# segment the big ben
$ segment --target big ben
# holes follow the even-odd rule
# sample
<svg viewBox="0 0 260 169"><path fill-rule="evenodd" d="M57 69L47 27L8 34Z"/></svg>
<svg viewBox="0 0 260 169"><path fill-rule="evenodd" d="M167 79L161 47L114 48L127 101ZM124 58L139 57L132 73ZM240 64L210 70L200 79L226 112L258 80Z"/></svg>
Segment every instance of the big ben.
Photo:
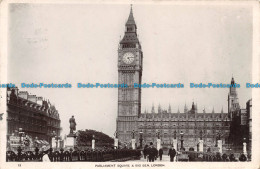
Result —
<svg viewBox="0 0 260 169"><path fill-rule="evenodd" d="M141 113L141 88L134 88L134 83L141 84L142 76L142 65L143 55L141 47L137 35L137 27L133 16L132 5L131 7L130 13L127 21L125 25L125 33L123 38L120 42L118 52L118 84L127 84L128 88L118 88L118 105L117 124L117 128L118 138L120 142L125 144L129 143L132 138L132 132L137 130L137 120Z"/></svg>

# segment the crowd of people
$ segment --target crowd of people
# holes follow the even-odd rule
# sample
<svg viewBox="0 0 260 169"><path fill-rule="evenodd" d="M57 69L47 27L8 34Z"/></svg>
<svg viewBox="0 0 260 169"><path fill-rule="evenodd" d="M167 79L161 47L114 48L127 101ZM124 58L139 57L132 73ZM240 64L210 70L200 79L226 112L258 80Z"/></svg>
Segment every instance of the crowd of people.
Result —
<svg viewBox="0 0 260 169"><path fill-rule="evenodd" d="M163 150L164 149L160 148L159 151L155 148L152 142L150 142L150 145L145 145L143 152L145 160L146 159L148 160L146 161L153 162L159 158L160 162L162 160ZM170 162L173 162L174 161L174 157L175 157L177 153L173 146L169 149L168 154L169 157L170 155Z"/></svg>
<svg viewBox="0 0 260 169"><path fill-rule="evenodd" d="M222 161L229 162L227 161L234 162L239 161L243 162L244 161L248 161L248 158L250 158L250 155L247 156L242 153L237 157L236 158L234 154L228 154L230 155L225 154L225 153L221 155L219 152L215 153L203 153L199 152L191 151L182 152L181 154L176 151L172 145L167 154L170 158L170 162L173 162L175 158L177 155L178 153L178 161ZM162 161L162 157L164 153L162 148L161 147L158 151L154 146L152 142L149 143L151 144L145 146L143 150L144 159L147 159L148 162L155 162L153 161L158 160ZM184 157L185 155L185 159Z"/></svg>

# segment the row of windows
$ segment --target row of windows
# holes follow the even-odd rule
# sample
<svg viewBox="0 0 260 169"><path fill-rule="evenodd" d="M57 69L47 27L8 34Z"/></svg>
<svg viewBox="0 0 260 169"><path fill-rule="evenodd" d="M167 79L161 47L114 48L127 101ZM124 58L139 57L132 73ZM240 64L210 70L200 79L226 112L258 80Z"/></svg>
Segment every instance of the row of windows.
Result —
<svg viewBox="0 0 260 169"><path fill-rule="evenodd" d="M169 123L171 124L167 123L162 124L160 123L155 123L146 125L147 127L160 126L168 127L169 126L188 126L186 127L190 126L188 127L204 126L211 127L215 126L216 127L227 126L230 124L226 123L207 123L201 122L203 123L197 122L199 123L178 123L180 124L174 123ZM142 124L140 125L138 126L141 127L146 126Z"/></svg>
<svg viewBox="0 0 260 169"><path fill-rule="evenodd" d="M187 130L183 129L185 130L176 130L176 134L182 133L181 132L181 131L185 134L191 134L189 135L196 134L200 134L201 131L202 131L203 134L213 134L222 133L224 131L226 133L230 132L229 131L229 130L200 130L186 129ZM159 132L164 134L162 135L174 135L175 131L163 130L165 131L161 131ZM156 135L157 131L147 130L149 131L143 131L144 133L148 133L148 135Z"/></svg>
<svg viewBox="0 0 260 169"><path fill-rule="evenodd" d="M122 48L136 48L137 47L136 44L124 44L123 43Z"/></svg>

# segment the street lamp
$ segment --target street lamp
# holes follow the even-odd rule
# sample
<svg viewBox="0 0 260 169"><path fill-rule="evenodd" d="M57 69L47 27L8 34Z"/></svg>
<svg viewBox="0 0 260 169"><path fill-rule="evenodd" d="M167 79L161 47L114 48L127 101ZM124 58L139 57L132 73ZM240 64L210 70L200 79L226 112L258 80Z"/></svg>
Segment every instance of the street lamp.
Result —
<svg viewBox="0 0 260 169"><path fill-rule="evenodd" d="M37 144L38 137L36 135L35 140L35 144L36 142L35 147L38 147L38 142Z"/></svg>
<svg viewBox="0 0 260 169"><path fill-rule="evenodd" d="M218 143L217 143L219 139L220 141L220 133L219 131L216 135L216 142L215 147L219 146L218 145Z"/></svg>
<svg viewBox="0 0 260 169"><path fill-rule="evenodd" d="M23 129L21 128L19 128L18 132L20 139L20 143L22 146L22 137L24 134Z"/></svg>
<svg viewBox="0 0 260 169"><path fill-rule="evenodd" d="M54 130L51 134L51 149L54 145L53 144L53 138L55 137L56 133Z"/></svg>
<svg viewBox="0 0 260 169"><path fill-rule="evenodd" d="M139 137L140 141L140 148L142 149L143 136L143 134L142 129L139 133L140 135L140 139Z"/></svg>
<svg viewBox="0 0 260 169"><path fill-rule="evenodd" d="M184 139L183 141L183 137L184 133L182 131L180 132L181 138L180 142L181 140L181 146L180 150L184 150L183 143Z"/></svg>
<svg viewBox="0 0 260 169"><path fill-rule="evenodd" d="M160 139L160 132L158 130L156 133L157 137L157 139Z"/></svg>

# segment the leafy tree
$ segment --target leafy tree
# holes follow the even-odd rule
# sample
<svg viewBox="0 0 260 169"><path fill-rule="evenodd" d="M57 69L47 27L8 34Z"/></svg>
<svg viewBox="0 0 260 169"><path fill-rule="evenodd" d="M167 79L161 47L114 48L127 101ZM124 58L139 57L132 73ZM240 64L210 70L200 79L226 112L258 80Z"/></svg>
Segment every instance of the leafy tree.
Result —
<svg viewBox="0 0 260 169"><path fill-rule="evenodd" d="M78 131L77 144L79 146L91 146L93 137L93 134L95 139L95 144L97 147L108 146L113 146L114 141L115 140L102 132L99 132L94 130L90 130L86 129L85 131L81 130Z"/></svg>

